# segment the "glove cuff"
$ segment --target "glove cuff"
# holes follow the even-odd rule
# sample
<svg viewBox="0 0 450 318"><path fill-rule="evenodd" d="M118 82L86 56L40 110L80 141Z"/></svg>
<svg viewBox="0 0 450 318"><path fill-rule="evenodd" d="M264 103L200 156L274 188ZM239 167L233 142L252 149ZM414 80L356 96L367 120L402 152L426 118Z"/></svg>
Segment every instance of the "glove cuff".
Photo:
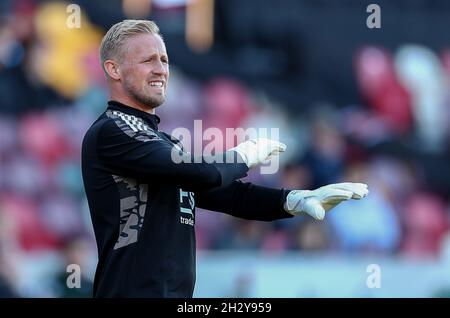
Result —
<svg viewBox="0 0 450 318"><path fill-rule="evenodd" d="M308 190L293 190L287 195L286 200L284 204L284 207L285 211L292 215L297 215L302 212L304 212L304 204L307 198L311 196L312 196L312 191Z"/></svg>

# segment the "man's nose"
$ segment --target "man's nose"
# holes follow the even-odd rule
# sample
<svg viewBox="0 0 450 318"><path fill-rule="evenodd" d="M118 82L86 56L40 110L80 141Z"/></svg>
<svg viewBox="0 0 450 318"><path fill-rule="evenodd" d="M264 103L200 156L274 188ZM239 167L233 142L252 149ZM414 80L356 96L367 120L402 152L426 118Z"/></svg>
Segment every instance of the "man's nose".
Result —
<svg viewBox="0 0 450 318"><path fill-rule="evenodd" d="M152 70L153 73L158 74L166 74L167 72L167 71L164 65L161 61L156 61Z"/></svg>

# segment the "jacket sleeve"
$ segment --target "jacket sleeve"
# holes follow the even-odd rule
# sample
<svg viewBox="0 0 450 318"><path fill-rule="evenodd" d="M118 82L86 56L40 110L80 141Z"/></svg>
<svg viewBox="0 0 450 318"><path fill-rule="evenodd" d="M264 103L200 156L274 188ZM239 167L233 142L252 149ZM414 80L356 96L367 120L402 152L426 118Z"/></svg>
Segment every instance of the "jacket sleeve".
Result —
<svg viewBox="0 0 450 318"><path fill-rule="evenodd" d="M240 181L234 181L231 185L206 191L199 191L195 193L197 207L224 213L237 217L250 220L270 221L278 219L293 217L292 215L286 212L283 207L285 201L289 190L281 189L276 189L255 185L251 183L244 183Z"/></svg>
<svg viewBox="0 0 450 318"><path fill-rule="evenodd" d="M225 153L215 156L216 163L212 163L211 157L196 157L177 148L170 142L162 138L152 130L147 130L130 133L120 126L120 121L108 120L101 125L96 142L97 154L103 165L110 173L132 177L142 180L177 186L189 191L225 186L230 184L235 180L247 175L248 168L236 152L231 152L233 163L226 163L226 156L231 153Z"/></svg>

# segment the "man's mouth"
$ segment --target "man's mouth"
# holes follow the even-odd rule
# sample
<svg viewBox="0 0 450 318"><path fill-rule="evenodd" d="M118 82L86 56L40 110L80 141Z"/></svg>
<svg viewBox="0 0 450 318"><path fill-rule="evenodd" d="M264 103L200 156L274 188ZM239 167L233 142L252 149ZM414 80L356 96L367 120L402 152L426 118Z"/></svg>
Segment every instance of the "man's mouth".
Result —
<svg viewBox="0 0 450 318"><path fill-rule="evenodd" d="M152 81L151 83L150 81L150 86L154 87L161 88L164 86L164 82L160 81Z"/></svg>

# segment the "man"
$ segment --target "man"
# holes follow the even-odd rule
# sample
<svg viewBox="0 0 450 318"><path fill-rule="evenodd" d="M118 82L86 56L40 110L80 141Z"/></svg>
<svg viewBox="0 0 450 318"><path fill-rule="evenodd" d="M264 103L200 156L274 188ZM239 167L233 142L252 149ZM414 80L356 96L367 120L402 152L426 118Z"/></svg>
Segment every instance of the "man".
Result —
<svg viewBox="0 0 450 318"><path fill-rule="evenodd" d="M83 177L98 247L99 259L94 284L94 297L192 297L195 281L195 207L218 211L246 219L267 221L289 217L305 212L318 219L323 219L325 212L343 200L364 197L368 193L365 185L348 183L327 186L314 191L292 191L266 188L236 180L246 176L248 169L285 150L285 145L268 139L249 140L222 154L217 155L214 162L207 157L197 158L183 151L180 143L170 136L158 130L159 119L155 114L155 109L163 103L166 95L169 75L169 61L164 43L155 22L142 20L125 20L113 26L103 38L100 50L100 59L107 78L111 97L106 110L93 124L84 137L82 151L82 163ZM173 159L174 153L183 159L177 163Z"/></svg>

